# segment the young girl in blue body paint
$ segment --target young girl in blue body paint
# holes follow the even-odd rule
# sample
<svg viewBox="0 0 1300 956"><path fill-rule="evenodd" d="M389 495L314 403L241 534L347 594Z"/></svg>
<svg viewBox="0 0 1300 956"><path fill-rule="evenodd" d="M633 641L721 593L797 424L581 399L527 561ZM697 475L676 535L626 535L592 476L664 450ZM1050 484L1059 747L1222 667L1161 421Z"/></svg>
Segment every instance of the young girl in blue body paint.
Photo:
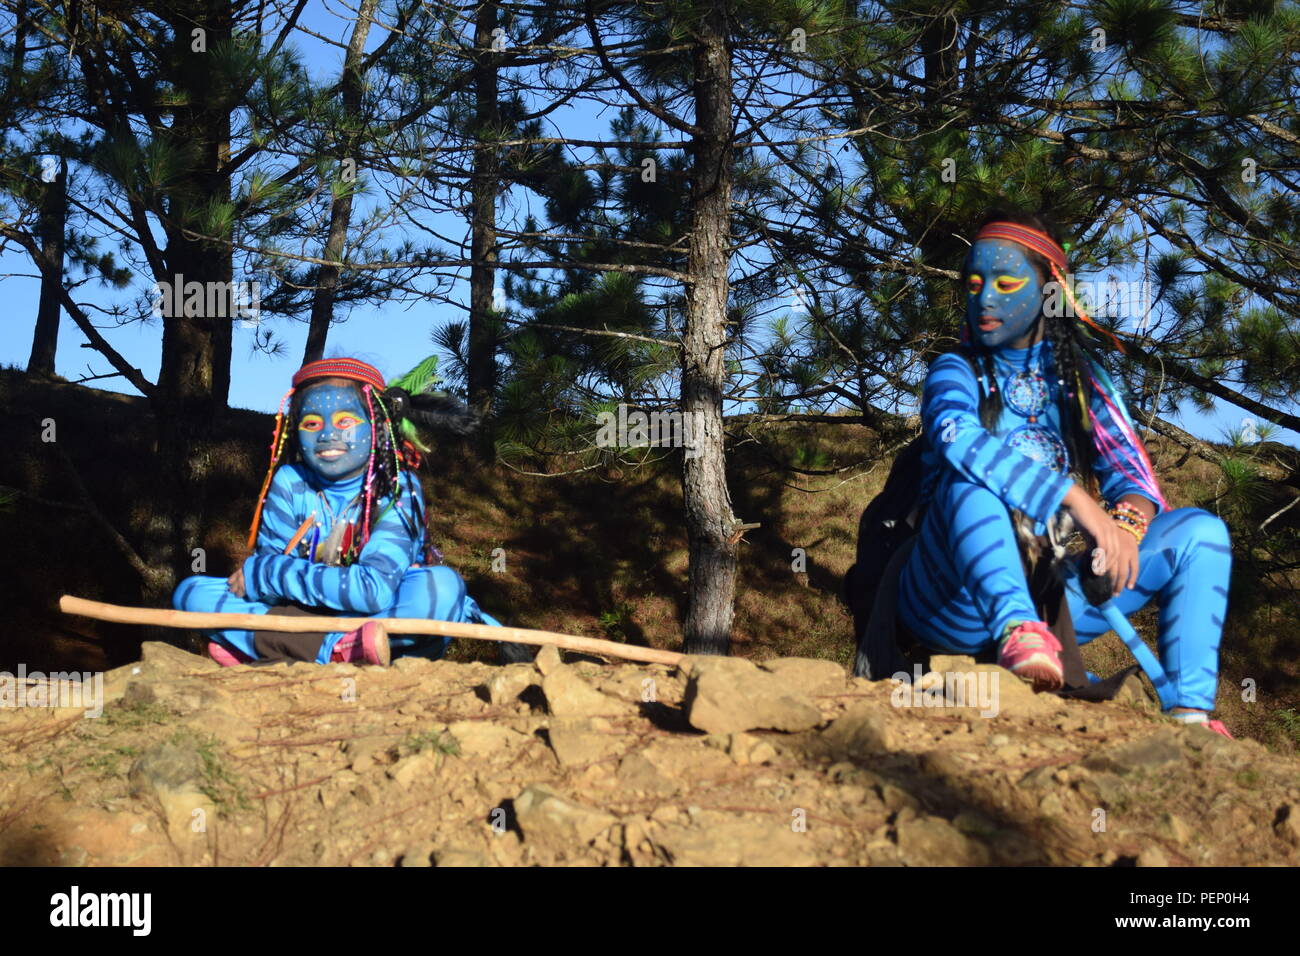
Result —
<svg viewBox="0 0 1300 956"><path fill-rule="evenodd" d="M228 579L199 575L182 580L173 597L174 607L185 611L296 614L324 612L334 616L410 617L500 625L479 609L456 570L432 562L437 550L428 546L423 494L413 470L423 446L411 423L462 432L469 418L453 403L386 385L374 366L352 359L327 359L307 364L296 374L277 415L271 462L249 535L252 553ZM450 638L414 635L389 638L380 624L369 622L352 632L298 634L268 631L221 630L208 632L210 657L222 664L300 660L327 663L332 660L387 665L391 656L414 655L436 658L444 653ZM399 381L408 383L421 378L417 371Z"/></svg>
<svg viewBox="0 0 1300 956"><path fill-rule="evenodd" d="M1037 615L1022 566L1011 508L1043 535L1059 509L1067 511L1092 547L1093 570L1113 574L1116 607L1127 617L1155 598L1159 607L1159 656L1176 702L1166 713L1228 735L1221 722L1207 720L1216 695L1218 647L1226 612L1231 556L1227 527L1218 517L1196 507L1169 510L1116 388L1089 352L1075 318L1047 305L1063 291L1083 322L1095 327L1069 295L1064 251L1041 218L992 210L982 222L962 271L967 307L962 350L938 357L931 366L923 392L925 516L899 582L899 612L906 627L926 646L951 653L973 654L997 646L999 663L1042 689L1060 688L1064 679L1059 642ZM1111 628L1071 580L1065 591L1079 644L1088 643Z"/></svg>

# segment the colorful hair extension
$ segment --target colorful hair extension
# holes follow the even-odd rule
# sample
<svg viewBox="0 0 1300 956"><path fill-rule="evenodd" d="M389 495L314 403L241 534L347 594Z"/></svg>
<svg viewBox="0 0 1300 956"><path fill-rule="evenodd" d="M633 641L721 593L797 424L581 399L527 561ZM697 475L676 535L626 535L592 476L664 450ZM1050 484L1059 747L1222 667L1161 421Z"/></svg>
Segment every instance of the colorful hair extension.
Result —
<svg viewBox="0 0 1300 956"><path fill-rule="evenodd" d="M1084 426L1093 432L1094 442L1099 452L1114 468L1139 485L1166 509L1168 505L1161 492L1152 465L1119 393L1105 369L1088 356L1088 374L1090 383L1109 411L1109 416L1123 440L1116 439L1086 404L1080 388L1080 404L1088 416ZM1053 263L1051 267L1053 275L1061 285L1069 302L1080 319L1091 328L1107 336L1123 355L1125 350L1122 342L1115 334L1097 325L1086 313L1075 297L1069 285ZM1125 466L1125 461L1133 467L1133 472Z"/></svg>
<svg viewBox="0 0 1300 956"><path fill-rule="evenodd" d="M1121 396L1103 367L1089 359L1090 377L1094 388L1102 399L1111 420L1123 439L1122 443L1113 436L1095 414L1090 412L1094 426L1094 436L1098 449L1115 468L1136 483L1164 508L1169 507L1161 491L1151 463ZM1125 467L1124 460L1134 468L1132 472Z"/></svg>
<svg viewBox="0 0 1300 956"><path fill-rule="evenodd" d="M1092 432L1093 428L1091 420L1090 411L1087 401L1087 391L1084 387L1082 376L1077 366L1074 371L1074 378L1073 397L1077 399L1079 407L1081 428L1086 432Z"/></svg>
<svg viewBox="0 0 1300 956"><path fill-rule="evenodd" d="M271 454L270 463L259 494L247 542L247 548L251 552L255 546L264 504L287 436L287 431L284 427L284 414L285 404L295 392L292 386L283 396L277 411L275 428L270 446Z"/></svg>
<svg viewBox="0 0 1300 956"><path fill-rule="evenodd" d="M403 438L400 447L398 442L400 433L393 423L393 415L385 403L382 393L376 392L373 398L383 414L385 427L393 457L393 474L400 476L404 466L417 469L421 462L420 454L411 441ZM432 540L427 531L429 526L427 506L423 514L419 512L415 488L416 480L411 480L411 520L417 528L422 523L426 533L426 542L422 560L432 564L429 550ZM399 487L394 490L392 504L402 513L400 480Z"/></svg>
<svg viewBox="0 0 1300 956"><path fill-rule="evenodd" d="M375 392L374 397L375 402L383 413L389 442L392 447L394 469L395 475L401 472L402 460L397 447L396 437L392 423L392 417L379 392Z"/></svg>
<svg viewBox="0 0 1300 956"><path fill-rule="evenodd" d="M1125 353L1123 343L1115 334L1101 327L1090 318L1078 302L1067 282L1054 263L1050 264L1053 276L1060 284L1069 303L1081 321L1098 332L1109 337L1121 354Z"/></svg>
<svg viewBox="0 0 1300 956"><path fill-rule="evenodd" d="M362 531L359 539L354 542L358 554L369 540L373 523L376 527L394 506L401 514L400 504L402 460L397 451L396 438L389 412L383 401L379 391L367 383L362 387L372 424L371 449L368 461L362 519ZM374 498L375 466L381 444L380 435L381 427L393 454L393 484L391 498L372 524L371 517ZM384 415L381 423L375 413L376 404Z"/></svg>
<svg viewBox="0 0 1300 956"><path fill-rule="evenodd" d="M362 388L372 426L371 431L370 453L367 464L367 474L365 482L365 496L363 510L362 540L357 548L358 552L362 549L370 536L370 513L373 494L375 454L379 424L376 420L371 396L374 388L369 384L365 384Z"/></svg>

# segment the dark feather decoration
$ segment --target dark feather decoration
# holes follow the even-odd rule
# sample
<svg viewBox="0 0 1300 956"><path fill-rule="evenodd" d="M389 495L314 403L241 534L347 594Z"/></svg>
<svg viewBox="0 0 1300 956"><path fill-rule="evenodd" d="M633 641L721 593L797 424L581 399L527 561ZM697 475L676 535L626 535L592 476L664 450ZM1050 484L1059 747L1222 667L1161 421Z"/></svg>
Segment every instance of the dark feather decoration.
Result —
<svg viewBox="0 0 1300 956"><path fill-rule="evenodd" d="M463 437L473 434L480 425L480 416L464 404L451 396L425 393L413 395L401 388L390 388L384 392L394 421L409 421L421 429L444 435Z"/></svg>

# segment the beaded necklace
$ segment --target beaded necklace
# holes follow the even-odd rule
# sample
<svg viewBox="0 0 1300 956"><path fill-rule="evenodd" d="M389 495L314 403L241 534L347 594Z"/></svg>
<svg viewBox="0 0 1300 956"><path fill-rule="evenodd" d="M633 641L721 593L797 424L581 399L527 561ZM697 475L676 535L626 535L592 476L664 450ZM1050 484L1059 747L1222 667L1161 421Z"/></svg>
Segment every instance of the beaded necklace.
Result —
<svg viewBox="0 0 1300 956"><path fill-rule="evenodd" d="M1012 428L1007 439L1008 443L1022 453L1062 474L1069 473L1070 459L1065 444L1055 430L1041 420L1052 400L1052 391L1042 367L1046 345L1040 342L1026 350L1023 366L1015 367L1012 359L1003 352L994 352L995 370L1006 371L1002 386L1003 407L1028 422ZM1064 387L1063 380L1058 379L1057 386Z"/></svg>

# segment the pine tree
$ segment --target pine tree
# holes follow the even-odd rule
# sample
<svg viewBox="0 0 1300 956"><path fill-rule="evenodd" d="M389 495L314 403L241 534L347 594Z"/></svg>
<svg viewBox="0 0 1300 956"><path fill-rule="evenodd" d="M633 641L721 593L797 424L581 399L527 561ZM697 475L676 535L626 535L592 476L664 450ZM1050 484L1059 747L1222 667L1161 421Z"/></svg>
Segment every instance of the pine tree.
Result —
<svg viewBox="0 0 1300 956"><path fill-rule="evenodd" d="M333 320L341 269L336 263L342 259L352 214L354 192L346 180L336 191L332 191L328 231L322 254L325 264L320 265L315 278L308 333L303 359L304 364L324 357L328 329ZM364 122L363 101L365 78L363 55L379 0L362 0L347 48L341 80L342 119L347 128L341 144L342 161L354 163Z"/></svg>
<svg viewBox="0 0 1300 956"><path fill-rule="evenodd" d="M90 134L69 135L66 120L75 90L67 59L46 32L58 27L58 19L44 6L20 0L12 7L13 31L0 41L0 129L8 130L0 148L0 188L15 204L1 216L0 232L31 254L41 286L27 372L53 377L64 288L92 279L121 288L128 279L127 271L119 267L113 254L101 251L97 240L76 228L86 217L81 209L68 209L69 157L84 159L91 141ZM70 283L67 273L71 267L81 269L83 279Z"/></svg>
<svg viewBox="0 0 1300 956"><path fill-rule="evenodd" d="M663 317L656 340L644 344L618 329L589 329L589 333L623 337L622 350L661 342L677 352L676 410L691 423L693 446L682 458L683 497L690 552L690 586L684 632L688 653L726 653L730 641L738 543L744 527L733 513L727 484L724 411L727 400L741 397L745 344L756 306L771 296L776 280L773 265L751 257L747 248L763 244L761 212L737 210L737 197L759 209L780 203L771 194L770 157L756 159L738 140L782 119L782 91L765 85L764 72L781 37L789 36L795 12L808 17L818 30L839 21L837 7L746 3L671 3L650 9L634 3L611 2L587 7L587 42L596 62L598 101L636 110L636 116L682 138L683 176L663 179L657 189L678 189L680 219L665 218L658 242L642 244L654 254L650 263L587 259L586 269L653 276L658 287L639 300L662 308ZM636 302L629 282L602 282L556 304L587 315L604 301ZM630 240L596 231L584 253L608 251L608 243ZM737 249L746 249L741 279L731 280ZM624 210L636 237L636 208ZM646 149L665 146L648 139ZM737 100L735 89L749 92ZM662 280L678 284L671 291Z"/></svg>
<svg viewBox="0 0 1300 956"><path fill-rule="evenodd" d="M42 8L49 19L41 36L58 38L59 56L69 63L66 101L58 115L70 170L77 191L67 193L69 206L102 229L105 224L129 238L138 275L155 290L154 301L113 308L121 321L138 321L160 311L163 330L158 380L152 383L118 354L71 296L55 266L43 271L48 284L95 349L151 401L158 429L158 498L150 526L140 530L148 599L165 599L180 568L189 568L192 549L201 542L206 484L212 467L211 428L228 395L233 324L234 245L247 239L256 244L256 215L276 219L267 202L252 212L234 194L233 179L266 145L255 136L236 150L232 117L272 86L296 82L276 49L262 51L247 30L258 14L226 0L195 0L184 4L109 10L76 6L56 11ZM32 245L33 259L41 260L40 246Z"/></svg>

